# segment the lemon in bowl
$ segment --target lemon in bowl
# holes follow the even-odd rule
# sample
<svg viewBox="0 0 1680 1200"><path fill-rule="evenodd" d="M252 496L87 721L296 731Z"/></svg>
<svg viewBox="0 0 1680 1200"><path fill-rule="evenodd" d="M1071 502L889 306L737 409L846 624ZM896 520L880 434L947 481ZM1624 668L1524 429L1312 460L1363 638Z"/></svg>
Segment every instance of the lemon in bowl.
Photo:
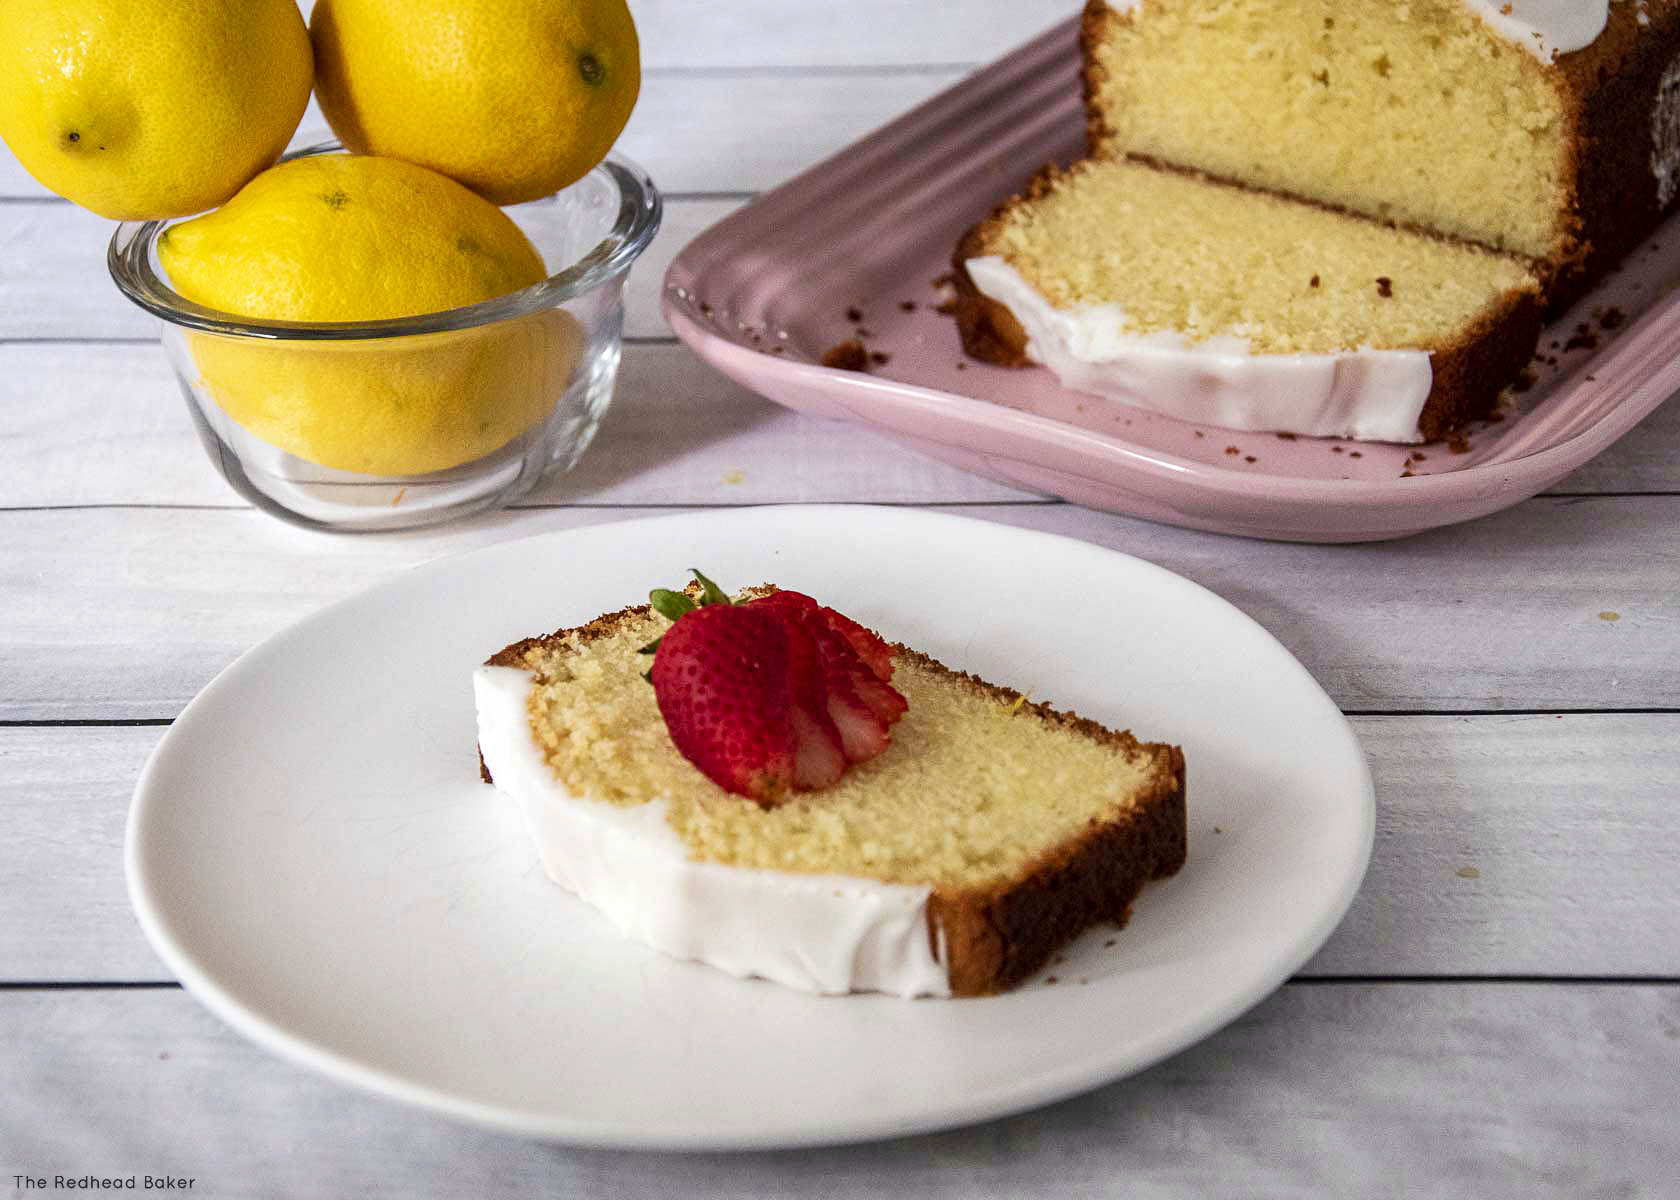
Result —
<svg viewBox="0 0 1680 1200"><path fill-rule="evenodd" d="M303 151L253 179L223 209L193 220L122 225L107 257L124 294L162 319L164 340L203 439L229 483L258 505L299 523L334 529L379 529L433 523L515 500L552 466L572 466L588 444L610 399L620 348L625 274L657 230L661 205L651 181L629 162L611 157L559 194L505 211L430 170L399 160L343 154L332 144Z"/></svg>

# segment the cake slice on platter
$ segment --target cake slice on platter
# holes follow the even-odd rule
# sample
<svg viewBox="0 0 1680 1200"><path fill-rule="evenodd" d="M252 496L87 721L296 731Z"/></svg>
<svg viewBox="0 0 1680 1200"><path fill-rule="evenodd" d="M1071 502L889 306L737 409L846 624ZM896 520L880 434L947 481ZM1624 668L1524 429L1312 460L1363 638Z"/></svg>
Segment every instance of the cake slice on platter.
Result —
<svg viewBox="0 0 1680 1200"><path fill-rule="evenodd" d="M1430 441L1487 412L1533 354L1541 325L1540 283L1526 261L1472 245L1396 228L1306 203L1132 160L1084 160L1064 170L1049 166L1027 188L966 234L953 255L957 293L954 312L967 353L1000 365L1043 364L1070 389L1197 423L1239 429L1398 442Z"/></svg>
<svg viewBox="0 0 1680 1200"><path fill-rule="evenodd" d="M881 991L904 996L983 995L1014 987L1090 925L1124 921L1145 883L1177 872L1186 853L1184 758L1174 746L1143 742L942 665L918 651L888 642L809 597L764 586L733 601L711 586L654 594L658 605L627 608L581 626L509 645L474 675L483 775L520 804L548 875L600 910L621 934L668 954L815 992Z"/></svg>

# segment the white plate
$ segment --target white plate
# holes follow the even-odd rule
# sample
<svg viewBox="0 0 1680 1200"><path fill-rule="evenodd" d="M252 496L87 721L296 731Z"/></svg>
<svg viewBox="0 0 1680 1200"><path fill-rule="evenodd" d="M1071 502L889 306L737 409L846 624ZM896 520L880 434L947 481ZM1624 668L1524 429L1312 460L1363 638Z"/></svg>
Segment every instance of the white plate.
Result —
<svg viewBox="0 0 1680 1200"><path fill-rule="evenodd" d="M1324 941L1353 898L1371 850L1375 801L1366 761L1344 718L1306 672L1268 633L1216 596L1155 566L1073 540L909 509L802 507L707 512L554 533L431 564L321 612L245 654L192 701L161 742L139 780L128 827L130 897L152 944L188 989L234 1028L281 1055L365 1088L482 1125L579 1144L653 1148L764 1148L860 1140L956 1125L1040 1105L1142 1069L1224 1025L1277 986ZM910 1001L871 995L822 998L668 959L615 936L598 916L543 876L510 803L477 781L470 671L516 638L576 624L677 582L691 564L736 587L769 580L800 589L947 662L1187 751L1190 859L1176 878L1146 888L1125 931L1092 930L1049 973L1000 998Z"/></svg>

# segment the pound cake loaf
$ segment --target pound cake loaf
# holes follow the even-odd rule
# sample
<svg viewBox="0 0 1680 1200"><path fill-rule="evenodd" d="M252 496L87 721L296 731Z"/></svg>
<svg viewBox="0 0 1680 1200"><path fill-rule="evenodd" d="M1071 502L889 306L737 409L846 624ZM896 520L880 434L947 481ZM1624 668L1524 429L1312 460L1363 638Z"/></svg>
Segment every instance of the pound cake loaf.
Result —
<svg viewBox="0 0 1680 1200"><path fill-rule="evenodd" d="M1472 245L1397 228L1279 196L1125 159L1087 160L1063 170L1052 167L963 238L954 255L955 315L968 354L1001 365L1043 364L1069 388L1191 421L1233 428L1399 442L1429 441L1490 410L1500 391L1530 359L1541 327L1541 285L1525 260Z"/></svg>
<svg viewBox="0 0 1680 1200"><path fill-rule="evenodd" d="M986 995L1018 984L1084 928L1100 921L1123 922L1144 883L1177 872L1186 852L1184 759L1177 747L1145 743L949 668L903 645L889 645L842 617L837 624L905 702L894 709L890 735L854 755L854 729L841 721L850 768L818 787L726 790L712 764L697 765L672 739L680 730L663 691L650 684L688 616L674 624L647 605L605 615L584 626L516 643L493 656L474 678L484 777L521 803L548 875L596 907L625 935L671 955L821 993L869 990L905 995ZM747 595L798 600L824 614L809 598L765 588ZM645 648L663 636L651 672ZM687 663L665 668L668 674L692 674Z"/></svg>
<svg viewBox="0 0 1680 1200"><path fill-rule="evenodd" d="M1680 0L1234 0L1090 0L1082 22L1090 151L1097 156L1131 155L1477 242L1536 261L1555 309L1569 301L1651 232L1680 189Z"/></svg>

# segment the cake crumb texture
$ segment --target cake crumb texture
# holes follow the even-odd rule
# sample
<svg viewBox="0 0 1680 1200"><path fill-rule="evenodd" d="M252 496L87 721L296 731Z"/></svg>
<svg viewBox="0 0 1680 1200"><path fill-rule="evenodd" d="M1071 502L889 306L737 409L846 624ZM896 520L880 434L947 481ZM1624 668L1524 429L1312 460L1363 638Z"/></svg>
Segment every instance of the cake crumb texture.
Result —
<svg viewBox="0 0 1680 1200"><path fill-rule="evenodd" d="M1046 168L1022 198L1003 206L964 240L959 257L1000 256L1057 309L1111 304L1124 316L1126 331L1145 335L1169 331L1195 343L1218 337L1242 338L1252 353L1333 353L1362 348L1442 350L1461 341L1466 329L1494 322L1526 297L1538 297L1539 284L1522 260L1466 244L1401 230L1304 203L1138 162L1084 160L1065 170Z"/></svg>
<svg viewBox="0 0 1680 1200"><path fill-rule="evenodd" d="M1323 0L1310 4L1271 0L1144 0L1126 15L1097 0L1085 17L1092 142L1099 152L1141 155L1466 238L1533 258L1552 257L1570 237L1572 133L1567 97L1533 54L1490 32L1463 0Z"/></svg>
<svg viewBox="0 0 1680 1200"><path fill-rule="evenodd" d="M664 796L670 824L699 860L744 867L807 873L831 873L951 889L986 887L1022 874L1047 849L1079 837L1090 825L1119 818L1165 763L1168 747L1142 745L1126 735L1089 736L1100 727L1068 717L1045 719L1050 710L948 670L914 651L896 647L893 683L910 702L887 750L821 791L802 793L768 813L720 789L680 755L667 734L638 649L669 624L652 613L627 618L608 637L563 636L561 643L530 649L519 664L539 675L529 701L534 733L558 779L571 793L625 806Z"/></svg>

